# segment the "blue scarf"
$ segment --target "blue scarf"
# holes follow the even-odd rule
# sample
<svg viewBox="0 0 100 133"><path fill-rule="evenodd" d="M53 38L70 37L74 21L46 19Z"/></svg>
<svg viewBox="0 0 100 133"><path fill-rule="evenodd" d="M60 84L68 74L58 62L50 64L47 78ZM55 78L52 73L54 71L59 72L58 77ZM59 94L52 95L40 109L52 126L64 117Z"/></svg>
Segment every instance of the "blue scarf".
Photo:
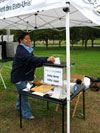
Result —
<svg viewBox="0 0 100 133"><path fill-rule="evenodd" d="M30 45L28 48L25 44L22 43L18 43L22 46L30 53L34 50L33 49Z"/></svg>

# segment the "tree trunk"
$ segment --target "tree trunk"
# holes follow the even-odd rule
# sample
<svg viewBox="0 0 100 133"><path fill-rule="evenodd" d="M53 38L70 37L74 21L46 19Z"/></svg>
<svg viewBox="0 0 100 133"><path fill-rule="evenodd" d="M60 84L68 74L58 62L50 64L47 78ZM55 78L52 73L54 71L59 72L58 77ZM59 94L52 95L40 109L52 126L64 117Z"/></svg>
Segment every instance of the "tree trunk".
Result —
<svg viewBox="0 0 100 133"><path fill-rule="evenodd" d="M82 47L84 44L84 40L82 40Z"/></svg>
<svg viewBox="0 0 100 133"><path fill-rule="evenodd" d="M92 45L92 49L94 47L93 42L94 42L93 38L91 41Z"/></svg>
<svg viewBox="0 0 100 133"><path fill-rule="evenodd" d="M74 49L73 45L75 44L72 42L72 51Z"/></svg>
<svg viewBox="0 0 100 133"><path fill-rule="evenodd" d="M48 38L46 41L46 49L48 49Z"/></svg>
<svg viewBox="0 0 100 133"><path fill-rule="evenodd" d="M59 40L59 49L61 46L61 40Z"/></svg>
<svg viewBox="0 0 100 133"><path fill-rule="evenodd" d="M89 40L85 40L85 48L87 48L87 41Z"/></svg>
<svg viewBox="0 0 100 133"><path fill-rule="evenodd" d="M54 44L54 38L53 40L53 46Z"/></svg>

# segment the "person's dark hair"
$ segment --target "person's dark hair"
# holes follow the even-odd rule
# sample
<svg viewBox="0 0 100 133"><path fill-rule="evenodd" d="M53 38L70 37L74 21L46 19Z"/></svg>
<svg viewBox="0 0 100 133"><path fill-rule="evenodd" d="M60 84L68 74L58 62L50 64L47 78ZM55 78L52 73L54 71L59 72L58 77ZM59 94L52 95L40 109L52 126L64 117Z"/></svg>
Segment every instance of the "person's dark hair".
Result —
<svg viewBox="0 0 100 133"><path fill-rule="evenodd" d="M27 34L28 35L30 34L28 32L24 32L22 33L21 33L20 37L19 35L18 41L20 44L20 39L23 40Z"/></svg>

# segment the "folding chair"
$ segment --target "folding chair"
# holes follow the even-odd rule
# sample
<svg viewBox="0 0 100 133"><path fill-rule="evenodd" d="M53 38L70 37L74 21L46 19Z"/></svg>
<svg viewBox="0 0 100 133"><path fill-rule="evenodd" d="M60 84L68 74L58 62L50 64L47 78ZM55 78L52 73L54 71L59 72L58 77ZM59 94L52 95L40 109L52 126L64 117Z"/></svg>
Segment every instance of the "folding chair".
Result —
<svg viewBox="0 0 100 133"><path fill-rule="evenodd" d="M82 84L83 84L85 75L72 74L71 76L71 80L72 78L73 82L76 82L77 79L81 79L82 80ZM73 111L72 116L72 118L75 116L76 110L81 96L83 92L80 92L77 96L77 97ZM60 105L58 103L56 107L56 112L57 112Z"/></svg>
<svg viewBox="0 0 100 133"><path fill-rule="evenodd" d="M1 72L0 73L0 77L4 86L5 90L7 87L6 86L3 78ZM1 64L0 67L0 72L3 66Z"/></svg>

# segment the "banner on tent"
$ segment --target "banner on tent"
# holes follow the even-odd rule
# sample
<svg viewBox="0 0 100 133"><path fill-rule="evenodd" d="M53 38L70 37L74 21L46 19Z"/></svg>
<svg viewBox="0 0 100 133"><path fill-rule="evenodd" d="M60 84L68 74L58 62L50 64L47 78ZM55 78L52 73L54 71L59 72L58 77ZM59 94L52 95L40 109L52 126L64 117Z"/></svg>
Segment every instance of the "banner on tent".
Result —
<svg viewBox="0 0 100 133"><path fill-rule="evenodd" d="M90 2L90 3L95 9L97 11L100 13L100 0L92 0L88 2Z"/></svg>
<svg viewBox="0 0 100 133"><path fill-rule="evenodd" d="M52 1L44 0L0 0L0 19L11 17L15 16L22 15L35 12L38 11L46 10L47 9L51 9L56 7L60 7L65 5L64 0L50 0Z"/></svg>
<svg viewBox="0 0 100 133"><path fill-rule="evenodd" d="M21 0L18 2L19 1L16 2L13 0L10 2L10 5L8 0L1 0L0 3L0 12L5 12L13 10L20 8L23 8L27 6L31 6L32 2L32 0L26 0L22 1L24 0L21 1ZM5 3L5 4L4 5L4 3Z"/></svg>

